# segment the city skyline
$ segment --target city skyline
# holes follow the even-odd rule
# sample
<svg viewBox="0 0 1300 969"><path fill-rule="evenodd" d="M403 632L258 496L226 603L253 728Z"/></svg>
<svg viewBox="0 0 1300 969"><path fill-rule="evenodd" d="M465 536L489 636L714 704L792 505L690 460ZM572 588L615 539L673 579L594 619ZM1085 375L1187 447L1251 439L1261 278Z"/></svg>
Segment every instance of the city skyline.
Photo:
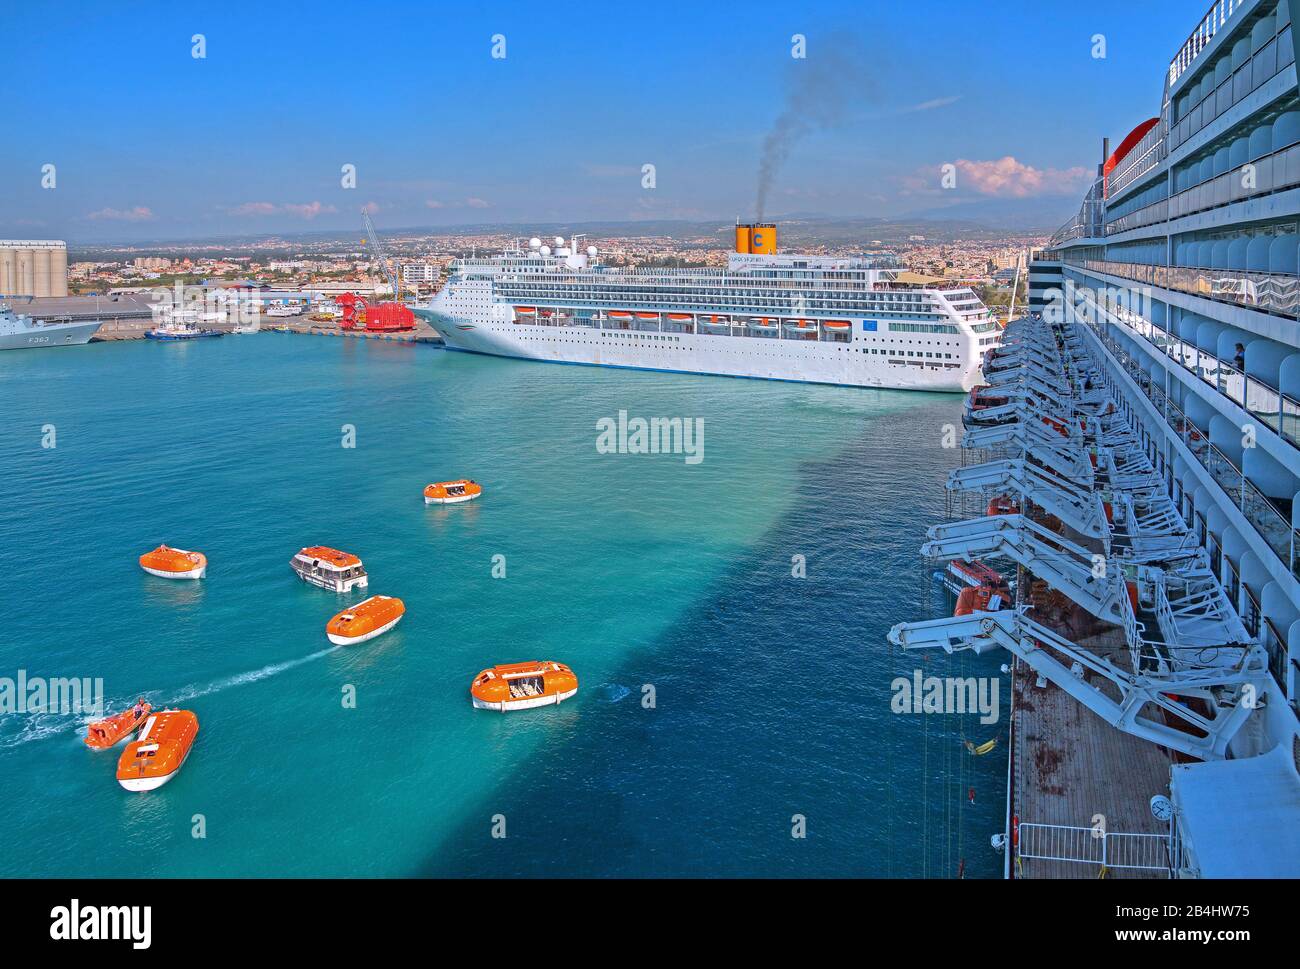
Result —
<svg viewBox="0 0 1300 969"><path fill-rule="evenodd" d="M505 223L724 219L754 216L761 168L772 173L764 215L968 219L1044 226L1067 218L1093 172L1078 159L1096 157L1117 115L1140 121L1159 108L1148 65L1180 44L1187 4L1160 1L1133 12L1114 2L1053 12L1050 24L1037 24L1032 4L1007 4L995 25L983 9L949 2L924 23L903 5L831 3L800 11L762 4L735 13L670 5L661 17L593 5L570 5L564 18L538 18L530 7L448 12L399 3L386 29L363 41L370 26L348 5L322 4L307 21L296 14L248 7L209 12L150 5L133 8L133 17L86 11L56 35L44 28L50 9L0 13L5 33L25 38L6 77L7 100L22 138L0 162L0 236L67 239L71 244L354 230L363 205L390 229ZM1052 92L1028 80L1033 57L1049 58L1079 97L1072 126L1049 124ZM943 187L944 164L955 177Z"/></svg>

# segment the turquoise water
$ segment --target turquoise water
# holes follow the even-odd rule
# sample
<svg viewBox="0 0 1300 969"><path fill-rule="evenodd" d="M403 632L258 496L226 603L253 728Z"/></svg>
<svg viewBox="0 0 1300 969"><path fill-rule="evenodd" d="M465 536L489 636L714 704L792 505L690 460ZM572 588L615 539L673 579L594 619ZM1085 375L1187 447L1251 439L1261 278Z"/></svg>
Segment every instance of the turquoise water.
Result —
<svg viewBox="0 0 1300 969"><path fill-rule="evenodd" d="M1003 825L1006 722L982 727L973 717L893 715L889 681L918 667L936 675L998 674L995 659L904 656L884 641L890 625L950 608L916 550L943 508L941 480L958 455L939 446L942 426L959 418L960 398L526 363L389 343L263 334L189 344L124 343L0 354L0 559L10 604L0 643L0 676L102 677L111 710L139 695L196 711L202 729L185 769L159 792L128 795L113 780L116 755L85 750L80 716L0 714L0 875L23 875L896 875L993 876L1001 871L987 837ZM409 611L396 631L358 647L329 649L324 622L350 600L300 583L286 563L303 544L329 544L363 556L374 592L402 597ZM471 709L468 682L484 666L530 658L567 661L582 681L578 697L563 706L507 716ZM681 455L599 454L596 421L618 415L704 418L704 461L690 466ZM144 575L135 559L161 542L206 552L207 579L183 584ZM423 484L462 475L485 484L480 502L446 508L424 506ZM1002 737L997 754L975 759L960 744ZM791 838L792 816L805 817L807 838ZM807 578L790 576L794 555L806 557ZM53 424L58 446L41 448L44 426ZM355 426L355 448L342 447L343 425ZM504 556L505 578L493 578L494 556Z"/></svg>

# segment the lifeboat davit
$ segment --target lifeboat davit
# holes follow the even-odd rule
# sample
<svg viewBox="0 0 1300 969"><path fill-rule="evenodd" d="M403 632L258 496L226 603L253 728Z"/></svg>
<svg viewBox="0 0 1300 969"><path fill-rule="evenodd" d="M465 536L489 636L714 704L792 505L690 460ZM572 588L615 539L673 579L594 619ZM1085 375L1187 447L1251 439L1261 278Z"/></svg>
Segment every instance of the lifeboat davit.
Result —
<svg viewBox="0 0 1300 969"><path fill-rule="evenodd" d="M578 689L578 680L567 665L551 661L532 661L497 666L481 671L472 682L471 691L473 706L478 709L487 709L509 712L549 705L556 705L574 696Z"/></svg>
<svg viewBox="0 0 1300 969"><path fill-rule="evenodd" d="M466 502L478 498L482 492L482 486L469 479L432 483L426 486L423 493L426 504L442 504Z"/></svg>
<svg viewBox="0 0 1300 969"><path fill-rule="evenodd" d="M355 645L376 637L393 628L403 617L405 610L404 603L399 598L376 595L334 616L327 624L326 631L328 640L336 645Z"/></svg>
<svg viewBox="0 0 1300 969"><path fill-rule="evenodd" d="M978 612L991 612L1010 607L1010 592L1006 587L986 583L978 586L968 586L959 593L953 616L963 616Z"/></svg>
<svg viewBox="0 0 1300 969"><path fill-rule="evenodd" d="M128 736L140 726L151 711L151 704L142 703L142 712L137 716L133 707L116 715L89 724L84 742L90 748L99 750L111 748Z"/></svg>
<svg viewBox="0 0 1300 969"><path fill-rule="evenodd" d="M139 557L139 564L147 573L161 577L175 579L199 579L205 577L207 561L206 556L201 553L161 545L156 549Z"/></svg>
<svg viewBox="0 0 1300 969"><path fill-rule="evenodd" d="M139 792L153 790L170 781L179 771L189 755L199 729L199 723L195 714L190 711L169 709L149 715L138 738L129 744L120 756L116 774L119 784L128 791Z"/></svg>

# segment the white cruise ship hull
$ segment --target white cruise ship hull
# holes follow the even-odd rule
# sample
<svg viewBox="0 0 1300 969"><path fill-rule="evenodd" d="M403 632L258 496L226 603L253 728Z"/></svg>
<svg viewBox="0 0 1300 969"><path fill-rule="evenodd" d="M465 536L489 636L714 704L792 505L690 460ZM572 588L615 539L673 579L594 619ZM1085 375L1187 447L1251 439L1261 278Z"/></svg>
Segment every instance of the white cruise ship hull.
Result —
<svg viewBox="0 0 1300 969"><path fill-rule="evenodd" d="M440 334L449 349L538 361L875 388L965 393L980 382L978 366L949 367L929 362L891 362L888 356L866 353L858 341L848 343L685 333L655 333L626 330L601 330L587 326L556 326L454 317L431 309L413 309Z"/></svg>

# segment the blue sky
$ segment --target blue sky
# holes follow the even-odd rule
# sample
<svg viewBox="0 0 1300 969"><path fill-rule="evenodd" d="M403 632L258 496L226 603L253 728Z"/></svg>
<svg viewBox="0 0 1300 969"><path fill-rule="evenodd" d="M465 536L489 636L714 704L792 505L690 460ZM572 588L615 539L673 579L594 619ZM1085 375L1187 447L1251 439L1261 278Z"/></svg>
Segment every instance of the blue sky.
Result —
<svg viewBox="0 0 1300 969"><path fill-rule="evenodd" d="M357 228L361 205L371 205L381 228L495 222L668 218L713 219L752 215L763 140L818 58L837 56L844 66L825 101L838 109L808 121L774 177L767 213L890 216L977 202L1032 207L1065 219L1107 134L1115 141L1159 108L1163 68L1207 7L1203 0L1103 0L843 2L658 3L340 3L317 0L306 4L66 3L0 4L0 35L7 40L0 95L7 123L0 163L0 236L102 241ZM958 165L957 189L938 189L943 163ZM340 187L342 165L356 165L357 188ZM806 36L807 58L791 58L791 36ZM55 165L56 188L41 188L42 165ZM506 36L506 58L491 57L494 34ZM206 39L206 58L191 57L193 34ZM1106 36L1106 58L1092 57L1094 34ZM655 165L655 188L641 187L645 164Z"/></svg>

